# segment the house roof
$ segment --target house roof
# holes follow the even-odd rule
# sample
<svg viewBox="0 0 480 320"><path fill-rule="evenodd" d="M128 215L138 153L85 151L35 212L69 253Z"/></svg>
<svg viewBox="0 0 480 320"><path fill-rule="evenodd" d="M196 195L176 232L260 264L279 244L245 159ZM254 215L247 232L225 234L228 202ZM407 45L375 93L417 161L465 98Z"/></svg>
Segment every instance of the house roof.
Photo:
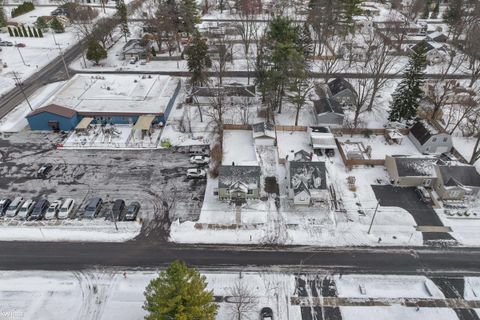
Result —
<svg viewBox="0 0 480 320"><path fill-rule="evenodd" d="M191 94L192 96L205 97L212 97L224 95L225 96L250 97L255 97L256 95L255 86L253 85L249 86L237 84L231 84L229 85L213 87L194 87Z"/></svg>
<svg viewBox="0 0 480 320"><path fill-rule="evenodd" d="M423 121L418 121L410 128L410 133L418 140L421 145L423 145L434 135L438 134L438 131L437 131L432 127Z"/></svg>
<svg viewBox="0 0 480 320"><path fill-rule="evenodd" d="M340 103L333 99L329 98L321 98L321 99L313 101L315 110L317 114L330 113L334 113L343 115L344 114L343 109Z"/></svg>
<svg viewBox="0 0 480 320"><path fill-rule="evenodd" d="M434 166L439 160L435 158L423 158L413 157L393 156L396 164L398 175L401 177L426 176L435 176Z"/></svg>
<svg viewBox="0 0 480 320"><path fill-rule="evenodd" d="M345 90L349 90L353 93L356 94L356 92L352 85L349 82L342 78L336 78L328 83L328 86L333 96L337 95L339 93Z"/></svg>
<svg viewBox="0 0 480 320"><path fill-rule="evenodd" d="M220 166L219 170L218 187L221 188L229 188L234 185L238 183L242 183L246 185L255 185L258 187L260 183L260 166Z"/></svg>
<svg viewBox="0 0 480 320"><path fill-rule="evenodd" d="M465 186L480 187L480 175L477 171L475 167L471 165L439 165L438 167L443 180L446 186Z"/></svg>
<svg viewBox="0 0 480 320"><path fill-rule="evenodd" d="M309 191L318 190L327 190L326 177L326 169L325 162L299 161L293 161L289 163L290 177L290 185L293 190L295 195L303 191L305 186Z"/></svg>
<svg viewBox="0 0 480 320"><path fill-rule="evenodd" d="M49 105L39 108L33 111L29 114L28 113L27 117L31 117L41 113L47 112L53 114L61 116L66 118L70 118L74 117L77 113L76 111L56 104L49 104Z"/></svg>
<svg viewBox="0 0 480 320"><path fill-rule="evenodd" d="M141 39L131 39L123 46L122 51L123 54L130 53L128 54L142 53L148 50L149 50L150 44L149 46L150 42L149 41L145 41Z"/></svg>
<svg viewBox="0 0 480 320"><path fill-rule="evenodd" d="M295 161L310 161L311 159L311 153L306 151L302 149L294 153L294 157Z"/></svg>

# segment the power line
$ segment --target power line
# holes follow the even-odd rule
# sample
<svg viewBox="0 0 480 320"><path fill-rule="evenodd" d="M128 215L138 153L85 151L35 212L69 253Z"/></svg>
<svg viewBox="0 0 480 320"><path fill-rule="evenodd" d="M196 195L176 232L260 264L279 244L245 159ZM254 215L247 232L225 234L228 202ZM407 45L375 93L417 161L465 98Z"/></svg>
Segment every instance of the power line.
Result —
<svg viewBox="0 0 480 320"><path fill-rule="evenodd" d="M22 82L15 71L13 71L14 81L15 79L15 85L20 88L21 91L31 111L33 111L33 109L23 88L24 83Z"/></svg>

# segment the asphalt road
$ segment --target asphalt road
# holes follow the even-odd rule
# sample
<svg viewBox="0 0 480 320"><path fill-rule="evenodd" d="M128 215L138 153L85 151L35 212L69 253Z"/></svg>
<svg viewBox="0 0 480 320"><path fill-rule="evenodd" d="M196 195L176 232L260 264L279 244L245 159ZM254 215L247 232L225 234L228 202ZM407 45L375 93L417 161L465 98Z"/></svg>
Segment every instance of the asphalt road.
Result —
<svg viewBox="0 0 480 320"><path fill-rule="evenodd" d="M229 267L245 270L256 267L270 269L274 266L296 272L307 272L312 268L329 270L339 272L396 274L436 274L441 275L480 274L480 249L475 248L463 249L430 249L386 248L382 249L342 248L331 248L316 249L300 247L272 248L240 246L214 246L162 244L149 241L132 241L123 243L53 243L31 242L0 242L0 270L78 270L97 266L131 268L157 268L179 259L197 267L206 268L228 269Z"/></svg>

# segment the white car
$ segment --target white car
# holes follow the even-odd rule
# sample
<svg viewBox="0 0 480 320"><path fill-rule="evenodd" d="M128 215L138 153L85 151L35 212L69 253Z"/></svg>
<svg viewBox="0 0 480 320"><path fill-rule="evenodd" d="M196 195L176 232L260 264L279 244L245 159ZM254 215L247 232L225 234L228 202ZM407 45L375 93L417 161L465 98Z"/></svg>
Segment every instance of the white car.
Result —
<svg viewBox="0 0 480 320"><path fill-rule="evenodd" d="M73 199L67 198L61 207L59 212L57 216L58 219L67 219L70 215L73 210L75 203Z"/></svg>
<svg viewBox="0 0 480 320"><path fill-rule="evenodd" d="M192 169L188 169L187 172L187 178L205 178L206 176L206 171L202 169L194 168Z"/></svg>
<svg viewBox="0 0 480 320"><path fill-rule="evenodd" d="M46 213L45 214L45 219L47 220L56 218L60 210L62 203L62 201L60 200L54 200L50 205Z"/></svg>
<svg viewBox="0 0 480 320"><path fill-rule="evenodd" d="M12 217L16 216L20 209L23 204L24 200L23 197L16 197L10 204L6 212L5 216L8 217L12 218Z"/></svg>
<svg viewBox="0 0 480 320"><path fill-rule="evenodd" d="M210 159L208 156L200 155L198 156L192 156L190 159L190 163L194 164L198 164L202 165L207 164L209 163Z"/></svg>
<svg viewBox="0 0 480 320"><path fill-rule="evenodd" d="M24 202L19 211L17 217L19 219L26 220L29 216L33 210L34 207L36 203L35 201L29 199Z"/></svg>

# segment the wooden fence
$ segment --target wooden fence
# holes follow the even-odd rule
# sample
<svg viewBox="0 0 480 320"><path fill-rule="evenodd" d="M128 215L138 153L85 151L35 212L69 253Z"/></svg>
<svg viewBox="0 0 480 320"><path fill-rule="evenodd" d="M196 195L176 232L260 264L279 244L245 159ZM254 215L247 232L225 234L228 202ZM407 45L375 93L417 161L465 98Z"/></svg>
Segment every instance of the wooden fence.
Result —
<svg viewBox="0 0 480 320"><path fill-rule="evenodd" d="M382 159L347 159L347 158L343 150L342 146L338 140L339 139L335 139L336 145L337 145L338 151L343 161L345 166L349 169L352 169L353 166L365 165L378 166L384 166L386 160Z"/></svg>
<svg viewBox="0 0 480 320"><path fill-rule="evenodd" d="M252 126L248 124L224 124L223 127L224 130L251 130L252 128Z"/></svg>
<svg viewBox="0 0 480 320"><path fill-rule="evenodd" d="M387 129L383 128L370 129L362 128L331 128L331 132L335 135L352 135L356 134L367 135L384 135ZM408 135L409 131L409 129L398 129L399 132L405 135Z"/></svg>

